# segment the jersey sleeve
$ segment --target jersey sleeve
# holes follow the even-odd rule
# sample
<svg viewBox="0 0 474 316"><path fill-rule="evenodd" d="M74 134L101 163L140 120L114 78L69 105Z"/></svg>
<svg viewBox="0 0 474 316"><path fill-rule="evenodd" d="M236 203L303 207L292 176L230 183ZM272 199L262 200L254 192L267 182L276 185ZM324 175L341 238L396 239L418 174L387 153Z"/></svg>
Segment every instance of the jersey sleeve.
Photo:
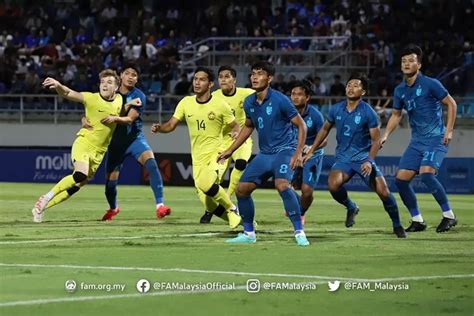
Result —
<svg viewBox="0 0 474 316"><path fill-rule="evenodd" d="M143 114L144 111L146 106L146 98L145 94L141 93L140 92L139 96L138 96L141 102L141 104L140 106L136 106L132 105L132 108L137 111L140 115Z"/></svg>
<svg viewBox="0 0 474 316"><path fill-rule="evenodd" d="M90 106L92 101L94 97L93 98L93 93L89 92L81 92L81 93L83 97L83 101L84 107L86 107Z"/></svg>
<svg viewBox="0 0 474 316"><path fill-rule="evenodd" d="M235 121L235 117L233 114L230 106L226 101L222 100L222 111L223 121L224 125L228 125L234 121Z"/></svg>
<svg viewBox="0 0 474 316"><path fill-rule="evenodd" d="M298 115L298 112L291 102L288 98L289 97L284 96L280 102L281 110L285 117L289 119L287 120L292 120L294 117Z"/></svg>
<svg viewBox="0 0 474 316"><path fill-rule="evenodd" d="M402 110L403 108L403 104L401 100L400 93L400 91L398 87L396 88L395 88L393 96L393 108L397 110Z"/></svg>
<svg viewBox="0 0 474 316"><path fill-rule="evenodd" d="M430 91L434 98L435 98L440 101L446 97L449 94L447 90L438 79L432 79L430 83Z"/></svg>
<svg viewBox="0 0 474 316"><path fill-rule="evenodd" d="M250 110L249 111L250 106L250 102L251 102L249 97L246 97L244 101L244 105L243 106L246 118L247 119L251 119Z"/></svg>
<svg viewBox="0 0 474 316"><path fill-rule="evenodd" d="M313 119L314 123L315 121L316 130L319 132L323 126L324 124L324 118L320 111L315 110L314 112Z"/></svg>
<svg viewBox="0 0 474 316"><path fill-rule="evenodd" d="M334 125L335 121L336 109L336 105L335 107L334 105L330 107L327 117L327 121L332 125Z"/></svg>
<svg viewBox="0 0 474 316"><path fill-rule="evenodd" d="M177 120L182 121L185 119L185 99L182 99L178 104L173 115Z"/></svg>
<svg viewBox="0 0 474 316"><path fill-rule="evenodd" d="M367 109L366 111L368 119L368 125L369 129L376 128L379 126L378 116L376 112L374 111L370 105L367 105Z"/></svg>

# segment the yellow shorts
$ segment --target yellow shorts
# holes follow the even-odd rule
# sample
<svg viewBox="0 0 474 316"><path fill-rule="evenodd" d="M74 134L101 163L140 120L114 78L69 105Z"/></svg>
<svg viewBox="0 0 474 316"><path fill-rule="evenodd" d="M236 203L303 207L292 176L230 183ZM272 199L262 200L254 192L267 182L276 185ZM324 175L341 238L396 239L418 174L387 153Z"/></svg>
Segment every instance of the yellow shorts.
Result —
<svg viewBox="0 0 474 316"><path fill-rule="evenodd" d="M71 156L72 162L82 162L88 164L88 177L90 178L95 174L103 159L106 151L100 151L94 146L90 144L85 140L83 136L80 136L74 141L71 152Z"/></svg>
<svg viewBox="0 0 474 316"><path fill-rule="evenodd" d="M204 192L206 192L210 189L212 185L216 183L220 183L222 177L226 169L226 164L221 164L217 163L217 154L210 155L207 163L197 165L193 165L193 176L196 188Z"/></svg>
<svg viewBox="0 0 474 316"><path fill-rule="evenodd" d="M253 143L251 138L249 138L235 151L229 159L227 159L223 166L223 169L221 169L221 175L222 173L221 179L222 181L222 177L225 173L229 166L232 161L234 162L240 159L244 160L248 162L251 156ZM224 147L223 145L221 151L223 151L228 148L232 144L233 140L234 139L228 138L225 140Z"/></svg>

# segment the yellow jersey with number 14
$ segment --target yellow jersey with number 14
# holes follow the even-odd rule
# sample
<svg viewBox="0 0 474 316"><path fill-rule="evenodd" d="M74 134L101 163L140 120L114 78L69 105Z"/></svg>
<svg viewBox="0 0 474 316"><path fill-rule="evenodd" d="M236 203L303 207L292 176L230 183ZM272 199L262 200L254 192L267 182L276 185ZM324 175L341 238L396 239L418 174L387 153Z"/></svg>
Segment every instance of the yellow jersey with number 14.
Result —
<svg viewBox="0 0 474 316"><path fill-rule="evenodd" d="M195 96L186 96L178 103L173 116L180 121L185 121L188 127L191 146L191 150L193 165L199 165L207 163L211 157L217 157L219 149L223 140L222 133L223 127L233 122L235 118L228 103L224 100L216 96L212 96L207 102L198 102Z"/></svg>
<svg viewBox="0 0 474 316"><path fill-rule="evenodd" d="M117 93L114 99L110 101L104 100L99 93L81 92L84 100L83 102L85 109L85 115L93 129L91 130L83 128L78 131L77 136L83 136L86 141L95 147L100 151L106 151L111 139L116 126L116 124L104 124L100 121L110 115L119 116L121 111L123 102L121 95Z"/></svg>

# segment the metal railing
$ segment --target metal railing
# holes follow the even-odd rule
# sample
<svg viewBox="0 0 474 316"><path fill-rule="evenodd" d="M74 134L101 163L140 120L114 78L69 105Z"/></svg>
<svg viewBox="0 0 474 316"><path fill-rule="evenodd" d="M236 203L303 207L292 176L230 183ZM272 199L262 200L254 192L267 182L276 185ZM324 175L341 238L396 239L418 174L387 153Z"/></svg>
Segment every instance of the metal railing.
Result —
<svg viewBox="0 0 474 316"><path fill-rule="evenodd" d="M267 60L273 62L283 73L289 69L293 71L308 71L309 66L313 72L324 70L343 70L350 71L359 70L367 72L377 64L377 57L376 52L362 51L352 51L350 37L346 36L307 37L301 36L293 37L286 37L237 37L233 38L223 37L210 37L185 47L179 51L181 58L180 66L182 71L193 69L197 66L216 67L223 64L230 64L237 68L242 67L247 67L257 60ZM299 49L290 48L293 40L301 44ZM380 59L379 64L384 67L385 61Z"/></svg>
<svg viewBox="0 0 474 316"><path fill-rule="evenodd" d="M56 124L64 122L77 121L84 115L83 104L68 101L56 95L26 95L4 94L0 96L0 121L7 122L14 122L22 124L26 122L46 122ZM176 106L183 96L171 95L148 95L147 102L143 118L147 121L161 122L168 119L174 112ZM474 118L474 96L472 97L455 97L458 107L457 117ZM344 97L338 96L313 96L311 102L316 105L321 110L323 114L327 113L332 105L344 99ZM375 106L378 100L391 100L391 97L386 98L376 97L367 97L363 99Z"/></svg>

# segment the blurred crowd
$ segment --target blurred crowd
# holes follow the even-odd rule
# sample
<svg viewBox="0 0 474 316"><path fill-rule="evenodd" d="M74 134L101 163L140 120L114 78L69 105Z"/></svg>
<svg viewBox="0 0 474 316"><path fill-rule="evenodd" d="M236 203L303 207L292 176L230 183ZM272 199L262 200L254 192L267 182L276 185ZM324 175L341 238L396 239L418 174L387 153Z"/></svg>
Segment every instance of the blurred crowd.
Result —
<svg viewBox="0 0 474 316"><path fill-rule="evenodd" d="M398 51L409 42L418 43L425 51L423 70L426 74L444 79L452 94L462 95L469 91L469 72L472 68L473 32L467 31L474 29L473 4L468 0L437 1L381 0L364 1L344 0L331 1L319 0L254 1L204 0L191 1L179 0L79 0L75 1L59 0L32 1L28 0L0 0L0 93L43 93L40 83L47 76L51 76L79 91L96 90L98 72L105 67L119 70L129 61L134 61L140 66L147 91L158 94L189 91L189 77L179 71L180 49L204 38L214 36L237 37L259 37L286 36L287 40L278 41L278 48L264 40L249 41L244 47L228 42L218 49L258 51L271 50L296 51L337 49L350 44L352 49L375 53L376 66L370 76L372 80L371 93L379 95L390 95L395 84L400 81ZM316 95L340 95L345 84L336 72L332 82L323 82L317 75L309 77ZM347 36L349 40L312 41L302 40L298 36ZM286 92L293 78L284 78L281 74L275 77L274 87ZM179 86L171 86L169 82L178 82Z"/></svg>

